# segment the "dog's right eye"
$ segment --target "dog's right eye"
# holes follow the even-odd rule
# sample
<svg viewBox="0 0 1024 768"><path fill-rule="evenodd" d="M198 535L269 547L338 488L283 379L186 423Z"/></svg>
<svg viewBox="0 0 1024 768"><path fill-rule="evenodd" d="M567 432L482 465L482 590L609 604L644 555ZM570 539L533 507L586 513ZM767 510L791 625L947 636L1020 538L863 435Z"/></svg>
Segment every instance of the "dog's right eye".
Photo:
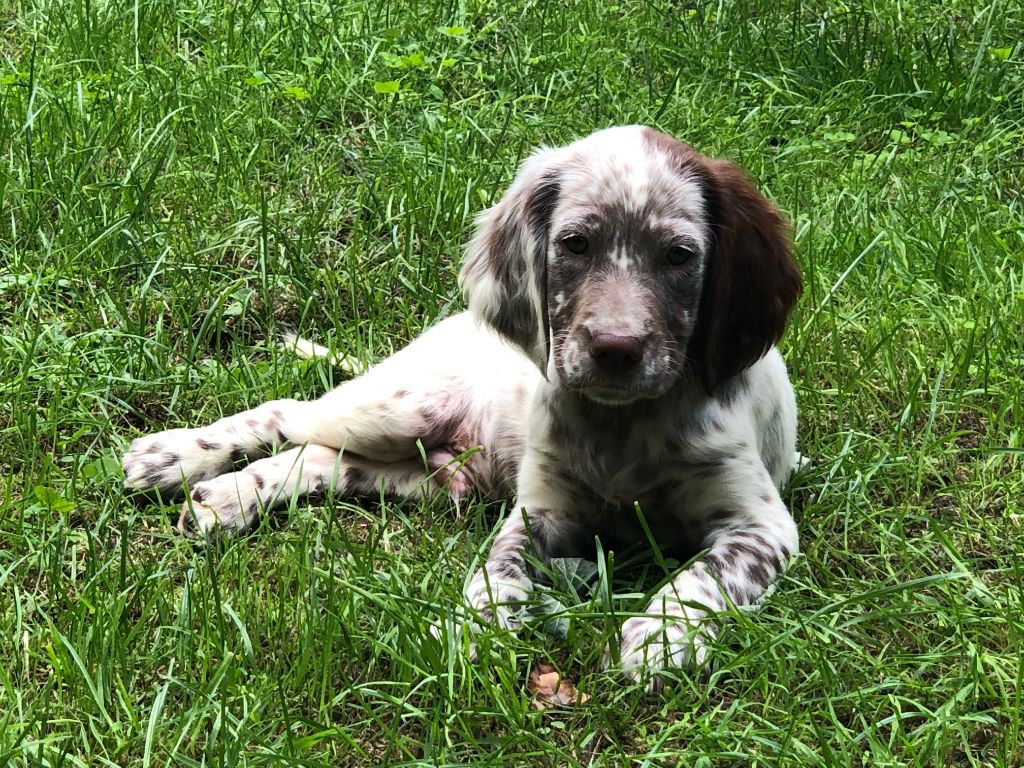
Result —
<svg viewBox="0 0 1024 768"><path fill-rule="evenodd" d="M562 240L563 245L572 253L578 255L582 254L587 250L589 243L586 237L582 235L572 235Z"/></svg>

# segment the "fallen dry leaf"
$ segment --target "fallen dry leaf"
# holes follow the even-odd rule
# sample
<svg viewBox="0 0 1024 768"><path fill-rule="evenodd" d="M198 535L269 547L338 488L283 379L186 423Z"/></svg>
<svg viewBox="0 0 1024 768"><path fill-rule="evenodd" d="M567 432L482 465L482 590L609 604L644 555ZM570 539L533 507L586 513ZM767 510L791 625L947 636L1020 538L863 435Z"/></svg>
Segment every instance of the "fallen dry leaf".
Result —
<svg viewBox="0 0 1024 768"><path fill-rule="evenodd" d="M535 664L530 674L529 681L529 687L533 694L532 704L536 710L543 711L559 707L569 707L584 703L589 699L589 695L578 690L573 682L562 677L549 662L541 661Z"/></svg>

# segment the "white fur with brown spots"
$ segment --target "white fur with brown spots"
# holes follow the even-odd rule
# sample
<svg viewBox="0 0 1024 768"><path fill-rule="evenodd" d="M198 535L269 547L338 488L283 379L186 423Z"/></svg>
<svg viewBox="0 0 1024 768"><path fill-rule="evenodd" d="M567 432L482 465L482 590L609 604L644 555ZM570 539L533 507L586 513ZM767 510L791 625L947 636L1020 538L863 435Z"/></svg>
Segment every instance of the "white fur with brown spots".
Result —
<svg viewBox="0 0 1024 768"><path fill-rule="evenodd" d="M774 345L802 288L781 217L732 164L705 158L674 139L640 126L604 130L565 147L540 150L527 160L503 200L480 216L461 276L471 311L444 320L403 350L314 402L273 401L201 428L165 430L136 440L123 460L128 487L191 490L180 517L182 529L231 533L251 528L260 511L329 487L338 493L416 496L442 489L456 499L473 488L498 499L514 493L515 501L482 567L470 581L465 600L478 616L513 630L523 620L533 583L525 555L531 549L540 560L587 550L598 535L610 546L645 542L648 529L660 548L706 552L659 590L642 613L627 620L609 660L655 687L662 669L703 663L713 614L731 604L750 605L762 596L798 549L797 527L779 495L795 452L796 405L784 364ZM278 445L288 449L232 472L235 462L263 457Z"/></svg>

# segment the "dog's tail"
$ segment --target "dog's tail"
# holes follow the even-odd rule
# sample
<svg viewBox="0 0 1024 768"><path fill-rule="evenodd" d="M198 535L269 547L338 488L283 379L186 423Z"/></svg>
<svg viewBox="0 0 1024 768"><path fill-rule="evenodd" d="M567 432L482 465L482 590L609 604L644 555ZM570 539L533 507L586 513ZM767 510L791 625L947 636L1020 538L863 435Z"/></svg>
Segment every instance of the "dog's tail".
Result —
<svg viewBox="0 0 1024 768"><path fill-rule="evenodd" d="M293 353L297 357L304 360L320 358L329 360L333 366L352 376L360 376L367 370L368 366L365 362L351 355L333 351L329 348L298 336L291 332L280 335L279 348Z"/></svg>

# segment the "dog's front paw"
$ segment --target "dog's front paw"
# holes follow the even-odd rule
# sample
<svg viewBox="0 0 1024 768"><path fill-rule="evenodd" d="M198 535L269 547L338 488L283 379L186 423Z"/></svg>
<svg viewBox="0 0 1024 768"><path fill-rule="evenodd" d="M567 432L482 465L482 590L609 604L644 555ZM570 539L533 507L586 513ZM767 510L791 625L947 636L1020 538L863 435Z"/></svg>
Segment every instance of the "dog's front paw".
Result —
<svg viewBox="0 0 1024 768"><path fill-rule="evenodd" d="M204 435L203 430L189 429L173 429L137 438L122 459L126 487L132 489L156 489L167 492L179 491L183 484L216 476L232 463L232 447Z"/></svg>
<svg viewBox="0 0 1024 768"><path fill-rule="evenodd" d="M526 604L532 588L531 582L527 578L504 577L492 576L482 569L475 574L466 592L466 603L472 614L481 620L509 631L517 631L522 625L526 616Z"/></svg>
<svg viewBox="0 0 1024 768"><path fill-rule="evenodd" d="M450 638L457 637L468 642L470 660L475 662L479 659L477 639L487 628L496 626L506 631L515 633L522 626L527 615L526 603L532 590L532 584L526 579L506 578L502 580L489 575L482 568L474 576L465 594L465 609L457 611L455 616L443 618L431 624L429 633L437 641L448 642Z"/></svg>
<svg viewBox="0 0 1024 768"><path fill-rule="evenodd" d="M689 667L703 668L707 660L707 638L704 629L678 617L658 616L642 616L628 619L622 626L619 653L619 665L623 672L636 681L646 683L648 691L659 691L663 683L660 673L665 670ZM606 660L611 665L610 655Z"/></svg>
<svg viewBox="0 0 1024 768"><path fill-rule="evenodd" d="M219 535L233 535L245 532L256 522L259 510L259 496L256 476L247 472L237 472L223 475L197 484L192 488L190 497L183 505L178 527L183 533L206 536Z"/></svg>

